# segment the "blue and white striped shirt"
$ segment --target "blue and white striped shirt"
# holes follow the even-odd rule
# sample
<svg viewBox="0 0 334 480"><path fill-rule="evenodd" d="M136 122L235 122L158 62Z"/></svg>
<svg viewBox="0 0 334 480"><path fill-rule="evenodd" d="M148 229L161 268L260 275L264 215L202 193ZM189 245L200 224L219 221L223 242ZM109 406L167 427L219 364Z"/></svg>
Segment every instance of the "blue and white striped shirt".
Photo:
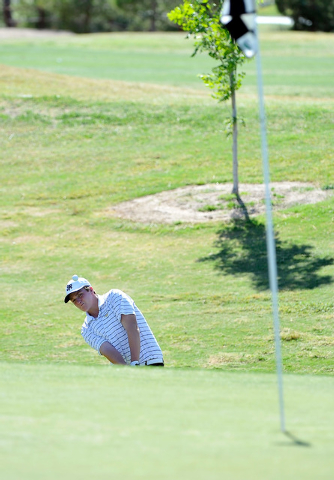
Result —
<svg viewBox="0 0 334 480"><path fill-rule="evenodd" d="M140 352L139 363L144 365L146 361L155 360L158 362L163 362L163 357L162 352L152 332L143 315L129 296L120 290L113 289L102 296L98 295L99 312L98 317L94 318L87 313L86 319L82 326L81 333L85 341L101 355L100 348L103 343L107 341L120 352L127 364L131 364L131 355L127 333L121 322L121 314L126 315L135 314L140 333Z"/></svg>

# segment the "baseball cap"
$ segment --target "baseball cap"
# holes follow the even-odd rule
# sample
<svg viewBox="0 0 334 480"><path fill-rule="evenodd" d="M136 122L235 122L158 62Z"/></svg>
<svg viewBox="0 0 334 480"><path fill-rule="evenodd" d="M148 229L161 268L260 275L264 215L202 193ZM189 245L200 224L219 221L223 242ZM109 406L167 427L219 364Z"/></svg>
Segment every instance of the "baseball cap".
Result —
<svg viewBox="0 0 334 480"><path fill-rule="evenodd" d="M82 277L78 277L78 275L73 275L71 280L67 283L65 294L66 295L64 301L66 304L69 300L69 297L71 293L75 292L86 286L91 286L91 285L88 280Z"/></svg>

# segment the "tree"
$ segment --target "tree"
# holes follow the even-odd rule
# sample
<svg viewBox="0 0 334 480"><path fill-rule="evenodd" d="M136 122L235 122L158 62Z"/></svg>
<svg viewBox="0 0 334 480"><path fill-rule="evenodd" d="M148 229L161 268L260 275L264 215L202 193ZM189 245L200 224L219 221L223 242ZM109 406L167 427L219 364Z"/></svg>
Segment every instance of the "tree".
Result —
<svg viewBox="0 0 334 480"><path fill-rule="evenodd" d="M176 6L179 0L15 0L12 9L20 25L36 28L48 28L72 31L78 33L84 33L105 31L140 30L169 30L174 27L167 17L167 12Z"/></svg>
<svg viewBox="0 0 334 480"><path fill-rule="evenodd" d="M135 30L150 30L148 31L165 30L168 28L168 23L167 12L178 4L178 0L116 0L118 7L129 15L131 15L132 20L130 24L131 28Z"/></svg>
<svg viewBox="0 0 334 480"><path fill-rule="evenodd" d="M33 26L35 28L42 29L51 28L51 23L52 11L54 3L53 0L21 0L13 4L13 8L18 18L18 23L22 25L21 20L23 17L24 19L23 25L29 26Z"/></svg>
<svg viewBox="0 0 334 480"><path fill-rule="evenodd" d="M184 0L184 3L176 8L168 14L169 19L182 27L182 29L188 32L188 37L193 37L195 48L193 56L200 52L206 51L210 56L218 62L218 65L213 68L211 74L199 75L206 85L214 90L213 98L221 102L231 99L232 113L228 123L232 127L233 143L233 187L232 192L239 198L238 163L237 141L238 137L238 126L236 100L236 91L240 86L245 73L238 73L236 68L243 64L245 60L245 56L236 44L232 39L228 31L224 28L219 19L221 4L218 5L207 0L194 0L191 4L188 0Z"/></svg>
<svg viewBox="0 0 334 480"><path fill-rule="evenodd" d="M52 0L54 3L53 11L54 17L54 24L57 28L69 30L78 33L85 33L105 31L122 30L126 28L128 24L126 17L116 5L116 0Z"/></svg>
<svg viewBox="0 0 334 480"><path fill-rule="evenodd" d="M16 26L16 22L14 20L12 16L11 1L9 0L3 0L3 12L4 22L7 28L8 27L14 27Z"/></svg>
<svg viewBox="0 0 334 480"><path fill-rule="evenodd" d="M292 17L294 21L294 29L299 30L334 32L334 0L276 0L276 4L278 9L281 13Z"/></svg>

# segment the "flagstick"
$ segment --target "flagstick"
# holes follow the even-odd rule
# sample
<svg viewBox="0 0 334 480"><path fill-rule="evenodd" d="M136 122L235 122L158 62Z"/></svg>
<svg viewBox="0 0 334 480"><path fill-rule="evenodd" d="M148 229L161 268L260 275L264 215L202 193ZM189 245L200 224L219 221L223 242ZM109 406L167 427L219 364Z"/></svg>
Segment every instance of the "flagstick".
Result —
<svg viewBox="0 0 334 480"><path fill-rule="evenodd" d="M258 35L257 26L255 26L255 31L257 39L258 51L256 55L257 67L258 94L259 98L259 109L261 129L261 142L262 150L263 170L265 185L265 193L266 215L267 222L266 233L268 260L268 264L270 287L272 294L272 303L274 326L276 359L280 412L280 420L281 432L286 433L285 424L283 385L281 348L280 335L280 327L278 305L278 294L277 271L276 253L275 242L273 227L271 202L268 152L266 130L266 123L261 64L259 40Z"/></svg>

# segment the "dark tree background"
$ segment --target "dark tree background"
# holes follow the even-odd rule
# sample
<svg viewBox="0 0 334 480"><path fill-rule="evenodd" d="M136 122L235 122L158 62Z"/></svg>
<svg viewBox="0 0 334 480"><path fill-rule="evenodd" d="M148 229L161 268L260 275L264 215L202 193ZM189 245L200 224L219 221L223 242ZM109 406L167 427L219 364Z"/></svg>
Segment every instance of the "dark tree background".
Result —
<svg viewBox="0 0 334 480"><path fill-rule="evenodd" d="M334 0L276 0L277 7L280 13L292 17L294 21L294 29L299 30L334 32Z"/></svg>
<svg viewBox="0 0 334 480"><path fill-rule="evenodd" d="M4 25L8 27L16 26L43 29L69 30L78 33L117 31L127 30L134 31L174 30L178 28L168 20L167 13L178 4L180 0L11 0L3 0L2 16Z"/></svg>
<svg viewBox="0 0 334 480"><path fill-rule="evenodd" d="M3 17L5 26L9 27L13 27L16 26L16 22L14 20L12 16L11 1L12 0L3 0Z"/></svg>

